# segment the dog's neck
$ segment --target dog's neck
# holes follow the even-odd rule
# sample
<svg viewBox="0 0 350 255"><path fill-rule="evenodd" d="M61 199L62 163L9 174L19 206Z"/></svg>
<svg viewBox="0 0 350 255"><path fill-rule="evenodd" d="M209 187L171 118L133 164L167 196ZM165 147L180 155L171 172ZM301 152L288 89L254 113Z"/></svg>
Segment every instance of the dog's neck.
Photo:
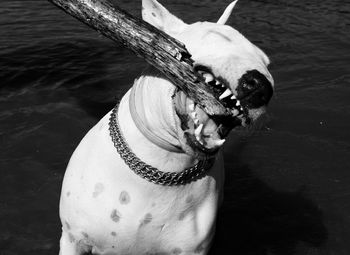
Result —
<svg viewBox="0 0 350 255"><path fill-rule="evenodd" d="M166 79L154 73L146 73L135 81L133 87L123 98L119 107L119 117L123 116L123 121L120 121L120 128L127 142L136 155L145 162L157 168L162 171L173 172L179 172L191 166L195 165L199 160L181 151L180 143L177 137L177 124L172 99L174 88L172 84ZM140 130L140 125L144 126L149 131L158 137L159 139L167 144L160 145L151 139ZM139 119L135 123L135 113L131 114L130 107L133 103ZM171 149L167 148L178 148L178 151Z"/></svg>
<svg viewBox="0 0 350 255"><path fill-rule="evenodd" d="M129 101L129 109L134 122L143 135L149 140L165 150L173 152L182 152L182 150L177 137L177 129L175 115L173 107L171 103L172 100L171 95L173 88L166 85L167 81L157 77L145 75L136 80L130 92Z"/></svg>

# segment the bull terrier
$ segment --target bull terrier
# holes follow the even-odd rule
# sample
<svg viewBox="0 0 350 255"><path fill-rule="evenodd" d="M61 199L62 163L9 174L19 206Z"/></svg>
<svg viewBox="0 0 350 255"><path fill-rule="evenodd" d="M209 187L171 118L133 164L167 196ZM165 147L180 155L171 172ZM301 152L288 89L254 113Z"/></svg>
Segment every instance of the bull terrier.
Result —
<svg viewBox="0 0 350 255"><path fill-rule="evenodd" d="M184 43L194 59L194 70L202 77L213 92L232 113L232 117L209 116L190 98L172 84L164 75L150 67L135 81L132 87L123 97L118 105L98 122L84 137L70 159L63 182L60 203L60 216L62 224L62 234L60 242L60 255L75 255L84 253L129 255L152 254L207 254L214 234L217 210L223 195L224 172L223 159L220 150L230 130L253 123L264 112L273 92L273 80L267 68L270 60L263 52L232 27L225 25L237 1L230 4L216 23L202 22L187 24L172 14L155 0L142 0L142 17L147 22Z"/></svg>

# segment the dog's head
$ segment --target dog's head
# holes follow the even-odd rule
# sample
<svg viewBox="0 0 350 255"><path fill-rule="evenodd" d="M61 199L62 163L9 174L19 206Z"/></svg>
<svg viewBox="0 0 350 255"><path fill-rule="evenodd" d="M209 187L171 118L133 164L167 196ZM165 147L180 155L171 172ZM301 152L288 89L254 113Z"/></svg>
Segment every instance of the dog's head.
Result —
<svg viewBox="0 0 350 255"><path fill-rule="evenodd" d="M267 68L269 60L262 50L253 44L236 30L229 26L225 25L237 1L230 4L216 23L206 22L199 22L192 24L187 24L172 14L155 0L143 0L143 6L142 15L144 20L182 42L191 54L194 61L194 69L203 77L215 96L221 100L225 106L231 110L233 116L229 118L221 118L217 116L209 116L181 91L176 92L173 98L179 124L179 136L182 147L189 153L201 156L215 153L222 145L230 130L237 126L244 126L254 121L265 112L265 108L273 94L273 79Z"/></svg>

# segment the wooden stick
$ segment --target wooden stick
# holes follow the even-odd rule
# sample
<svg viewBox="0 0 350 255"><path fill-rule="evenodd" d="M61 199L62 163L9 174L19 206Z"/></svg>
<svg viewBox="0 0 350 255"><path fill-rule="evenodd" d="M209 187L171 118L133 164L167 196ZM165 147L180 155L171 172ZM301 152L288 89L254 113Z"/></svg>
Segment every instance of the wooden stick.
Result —
<svg viewBox="0 0 350 255"><path fill-rule="evenodd" d="M223 106L219 100L214 97L210 86L206 85L203 79L198 77L193 70L193 60L183 44L170 36L154 27L142 20L134 17L118 7L112 5L106 0L48 0L79 20L96 30L107 37L121 44L132 51L165 74L171 81L197 103L208 115L228 116L232 114Z"/></svg>

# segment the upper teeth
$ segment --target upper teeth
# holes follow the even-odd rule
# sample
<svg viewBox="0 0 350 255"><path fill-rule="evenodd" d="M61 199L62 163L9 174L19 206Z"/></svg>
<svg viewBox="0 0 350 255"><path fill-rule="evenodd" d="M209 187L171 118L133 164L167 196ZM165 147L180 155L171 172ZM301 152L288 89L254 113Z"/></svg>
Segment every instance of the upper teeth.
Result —
<svg viewBox="0 0 350 255"><path fill-rule="evenodd" d="M220 92L224 90L220 96L219 95L219 100L223 100L229 97L233 101L231 102L226 102L230 107L234 105L236 107L232 107L231 111L233 115L233 116L237 116L243 112L244 110L241 104L241 103L229 88L227 88L225 84L215 77L212 73L201 70L197 71L204 79L207 84L218 86L214 89L217 91L218 89ZM198 126L200 122L199 121L195 112L195 104L190 104L189 107L190 111L195 113L190 114L195 124L195 126ZM197 140L200 140L199 137L196 136Z"/></svg>
<svg viewBox="0 0 350 255"><path fill-rule="evenodd" d="M231 95L232 95L232 93L230 89L226 89L220 96L219 99L222 100L222 99L227 97Z"/></svg>
<svg viewBox="0 0 350 255"><path fill-rule="evenodd" d="M203 76L205 78L205 82L208 83L213 81L214 80L214 76L209 73L204 73Z"/></svg>
<svg viewBox="0 0 350 255"><path fill-rule="evenodd" d="M195 130L194 132L196 137L199 137L203 128L203 123L201 123Z"/></svg>

